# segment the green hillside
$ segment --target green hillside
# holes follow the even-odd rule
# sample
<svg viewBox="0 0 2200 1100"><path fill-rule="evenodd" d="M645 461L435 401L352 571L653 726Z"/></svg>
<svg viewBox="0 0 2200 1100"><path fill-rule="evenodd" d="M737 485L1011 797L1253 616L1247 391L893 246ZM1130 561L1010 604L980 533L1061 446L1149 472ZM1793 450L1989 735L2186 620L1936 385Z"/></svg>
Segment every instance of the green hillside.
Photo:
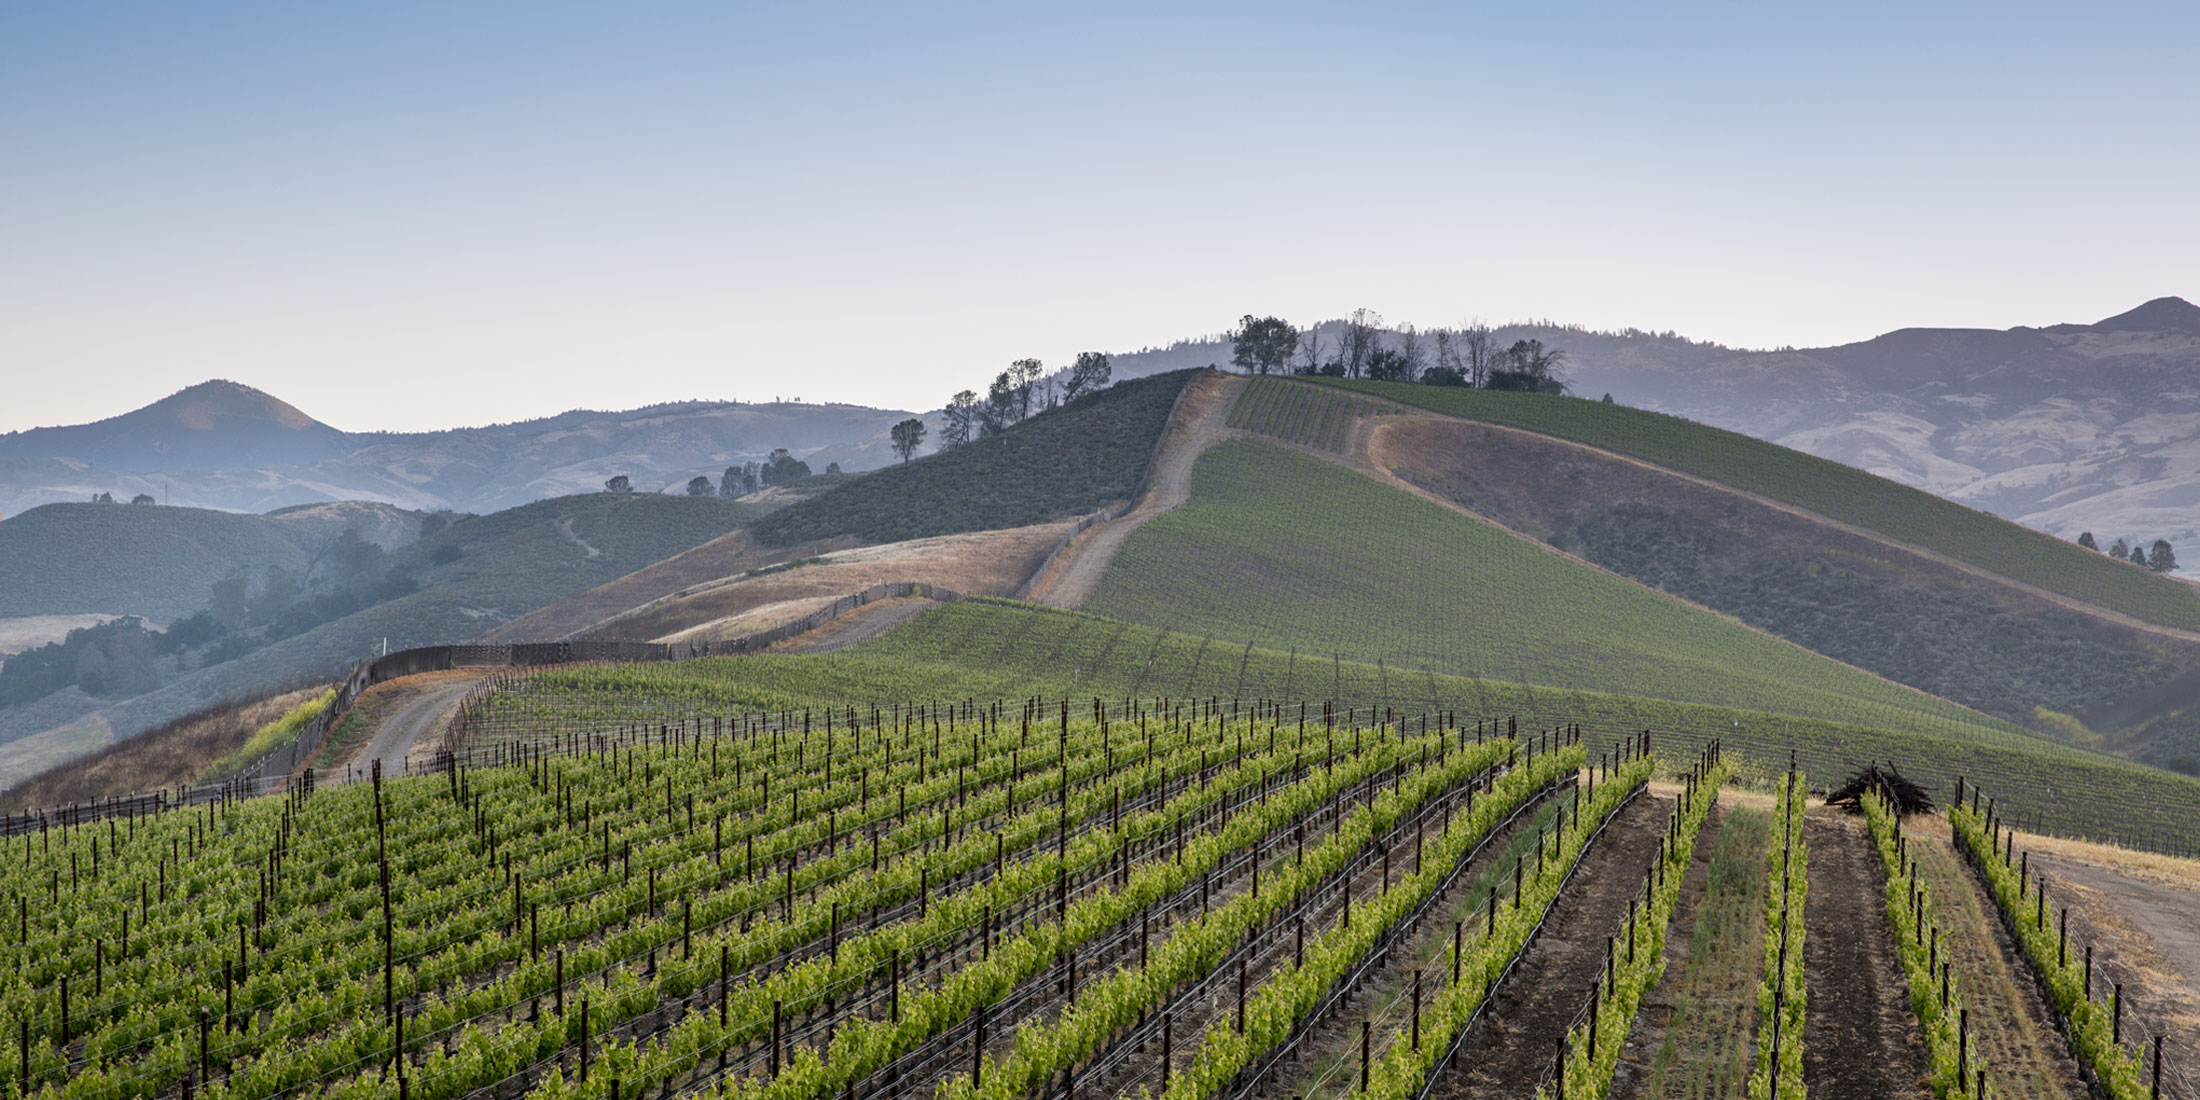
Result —
<svg viewBox="0 0 2200 1100"><path fill-rule="evenodd" d="M877 641L831 655L745 657L664 664L585 667L544 674L498 700L524 721L572 715L603 721L660 721L675 716L714 717L756 709L860 706L872 701L1127 698L1311 700L1315 722L1324 699L1355 707L1394 707L1404 715L1451 709L1472 720L1518 716L1524 728L1580 722L1601 742L1628 731L1655 729L1660 751L1676 757L1716 736L1760 779L1784 770L1791 747L1811 774L1838 775L1868 760L1896 760L1913 778L1946 792L1960 773L2043 813L2043 825L2059 831L2147 846L2183 843L2200 804L2200 782L2036 739L1993 735L1943 736L1906 722L1894 730L1747 710L1434 674L1177 633L1087 614L975 599L938 608Z"/></svg>
<svg viewBox="0 0 2200 1100"><path fill-rule="evenodd" d="M2200 631L2200 593L2179 582L1931 494L1837 463L1756 439L1663 414L1585 400L1464 388L1324 379L1315 381L1447 414L1516 427L1599 447L1756 493L1927 548L2025 584L2159 625Z"/></svg>
<svg viewBox="0 0 2200 1100"><path fill-rule="evenodd" d="M1215 446L1195 466L1191 503L1146 524L1126 542L1086 610L1243 644L1384 662L1398 668L1712 704L1892 727L1926 725L1946 734L2008 744L2026 737L1983 715L1896 685L1772 638L1678 600L1564 558L1491 526L1292 449L1242 438Z"/></svg>
<svg viewBox="0 0 2200 1100"><path fill-rule="evenodd" d="M260 516L193 508L120 504L67 503L37 507L0 522L0 618L71 613L127 613L162 624L205 608L212 585L242 566L258 572L271 565L302 573L310 554L285 535L285 528Z"/></svg>
<svg viewBox="0 0 2200 1100"><path fill-rule="evenodd" d="M999 434L878 471L783 510L751 526L754 535L763 545L780 546L843 535L881 543L940 535L1021 526L1088 513L1112 501L1128 499L1137 489L1180 390L1197 372L1179 371L1121 383L1035 416Z"/></svg>

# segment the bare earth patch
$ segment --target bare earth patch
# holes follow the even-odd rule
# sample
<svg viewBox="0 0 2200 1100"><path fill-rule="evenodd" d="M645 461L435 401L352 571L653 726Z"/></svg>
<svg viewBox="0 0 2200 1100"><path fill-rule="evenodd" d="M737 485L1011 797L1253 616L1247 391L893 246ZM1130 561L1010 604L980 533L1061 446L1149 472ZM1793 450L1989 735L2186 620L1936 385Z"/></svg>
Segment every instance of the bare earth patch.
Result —
<svg viewBox="0 0 2200 1100"><path fill-rule="evenodd" d="M591 636L644 640L687 641L733 638L797 619L841 597L883 583L924 582L967 595L1005 595L1016 590L1066 533L1069 523L1052 523L1011 529L944 536L835 551L822 555L827 560L747 579L730 579L693 587L687 594L659 600L615 617L589 631Z"/></svg>

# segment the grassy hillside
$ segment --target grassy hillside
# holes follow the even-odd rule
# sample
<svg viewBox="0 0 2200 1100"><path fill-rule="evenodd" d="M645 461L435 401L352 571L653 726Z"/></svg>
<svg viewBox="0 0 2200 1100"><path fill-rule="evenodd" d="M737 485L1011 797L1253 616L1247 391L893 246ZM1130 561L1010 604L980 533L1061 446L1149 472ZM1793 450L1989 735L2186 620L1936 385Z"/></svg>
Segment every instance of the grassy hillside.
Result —
<svg viewBox="0 0 2200 1100"><path fill-rule="evenodd" d="M213 584L241 566L257 571L271 565L302 573L310 555L285 534L285 528L261 516L182 507L85 503L44 505L0 522L0 618L77 613L128 613L163 624L205 608Z"/></svg>
<svg viewBox="0 0 2200 1100"><path fill-rule="evenodd" d="M1592 445L1754 492L1931 549L2011 579L2145 621L2200 631L2200 595L2192 587L1942 498L1836 463L1735 433L1652 412L1584 400L1461 388L1321 379L1317 384L1338 386L1451 415L1522 428Z"/></svg>
<svg viewBox="0 0 2200 1100"><path fill-rule="evenodd" d="M750 531L760 543L777 547L849 534L868 542L893 542L938 535L1023 526L1090 512L1111 501L1127 499L1137 488L1178 394L1194 372L1181 371L1120 384L1033 417L1000 434L879 471L754 523Z"/></svg>
<svg viewBox="0 0 2200 1100"><path fill-rule="evenodd" d="M1909 721L1894 729L1628 696L1458 677L1265 648L1076 613L986 599L935 608L887 637L851 650L820 656L765 656L668 664L578 668L545 675L503 704L536 718L559 714L612 722L790 707L861 705L870 701L1122 697L1311 700L1317 722L1322 699L1358 707L1389 706L1409 715L1451 709L1470 719L1518 716L1524 727L1579 722L1604 740L1628 730L1655 729L1658 751L1676 756L1716 736L1761 780L1784 769L1791 747L1811 774L1837 775L1869 759L1895 760L1918 780L1947 792L1958 774L1968 775L2026 806L2040 808L2046 825L2063 832L2144 845L2183 841L2191 815L2200 812L2200 782L2035 739L2011 736L1986 740L1926 733Z"/></svg>
<svg viewBox="0 0 2200 1100"><path fill-rule="evenodd" d="M1780 508L1745 493L1552 437L1473 421L1418 417L1378 423L1368 436L1367 455L1375 464L1472 511L1645 584L1724 613L1829 656L2016 723L2087 737L2037 710L2080 717L2119 751L2200 775L2199 742L2139 744L2121 732L2194 697L2176 686L2200 669L2200 644L2182 644L2108 616L2080 613L2022 588L1823 520L1812 512Z"/></svg>
<svg viewBox="0 0 2200 1100"><path fill-rule="evenodd" d="M1928 724L1942 732L2005 742L2023 736L1973 711L1886 682L1669 597L1563 558L1508 533L1335 465L1273 444L1240 438L1214 447L1195 466L1191 503L1146 524L1128 540L1086 610L1243 644L1384 662L1396 668L1615 692L1889 726Z"/></svg>

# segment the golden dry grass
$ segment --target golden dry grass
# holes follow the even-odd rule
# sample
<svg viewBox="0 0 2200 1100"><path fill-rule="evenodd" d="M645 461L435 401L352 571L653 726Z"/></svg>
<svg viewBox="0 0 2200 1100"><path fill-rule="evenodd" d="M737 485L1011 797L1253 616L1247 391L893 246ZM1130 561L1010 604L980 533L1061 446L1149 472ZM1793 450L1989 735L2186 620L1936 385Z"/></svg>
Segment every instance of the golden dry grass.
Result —
<svg viewBox="0 0 2200 1100"><path fill-rule="evenodd" d="M1006 595L1016 590L1068 531L1069 523L1055 523L840 550L823 555L825 561L759 577L693 586L687 593L651 602L601 624L590 632L603 637L684 641L735 637L799 618L842 596L882 583L925 582L968 595Z"/></svg>
<svg viewBox="0 0 2200 1100"><path fill-rule="evenodd" d="M0 809L13 810L62 805L101 797L145 792L192 782L212 761L242 745L255 730L329 687L318 685L247 703L222 705L197 712L138 736L39 773L0 794Z"/></svg>

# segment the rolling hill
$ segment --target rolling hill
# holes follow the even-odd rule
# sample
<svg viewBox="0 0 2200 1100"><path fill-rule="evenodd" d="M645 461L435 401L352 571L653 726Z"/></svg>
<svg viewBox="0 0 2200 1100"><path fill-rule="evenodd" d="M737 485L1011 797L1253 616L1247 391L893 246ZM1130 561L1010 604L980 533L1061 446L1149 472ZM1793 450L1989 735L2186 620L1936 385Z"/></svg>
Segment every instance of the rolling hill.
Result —
<svg viewBox="0 0 2200 1100"><path fill-rule="evenodd" d="M141 493L178 505L260 513L300 505L342 500L377 501L416 510L496 511L539 499L597 491L610 476L628 474L637 490L679 492L692 476L718 480L724 470L787 448L822 472L829 461L853 472L893 462L887 430L909 413L838 404L683 402L617 412L576 410L540 420L422 433L345 432L320 422L267 393L229 381L198 384L138 410L95 423L0 434L0 515L10 515L45 503L82 501L104 491L125 500Z"/></svg>
<svg viewBox="0 0 2200 1100"><path fill-rule="evenodd" d="M2104 546L2116 538L2200 540L2200 306L2168 296L2096 322L2007 329L1911 328L1836 347L1748 350L1639 329L1598 331L1546 322L1501 325L1492 333L1500 347L1529 338L1566 353L1563 374L1576 394L1674 415L1770 441L1910 485L2068 540L2090 529ZM1113 357L1118 377L1231 361L1226 337L1209 336ZM1326 348L1334 348L1341 321L1316 326ZM1433 338L1424 330L1420 350L1429 353Z"/></svg>

